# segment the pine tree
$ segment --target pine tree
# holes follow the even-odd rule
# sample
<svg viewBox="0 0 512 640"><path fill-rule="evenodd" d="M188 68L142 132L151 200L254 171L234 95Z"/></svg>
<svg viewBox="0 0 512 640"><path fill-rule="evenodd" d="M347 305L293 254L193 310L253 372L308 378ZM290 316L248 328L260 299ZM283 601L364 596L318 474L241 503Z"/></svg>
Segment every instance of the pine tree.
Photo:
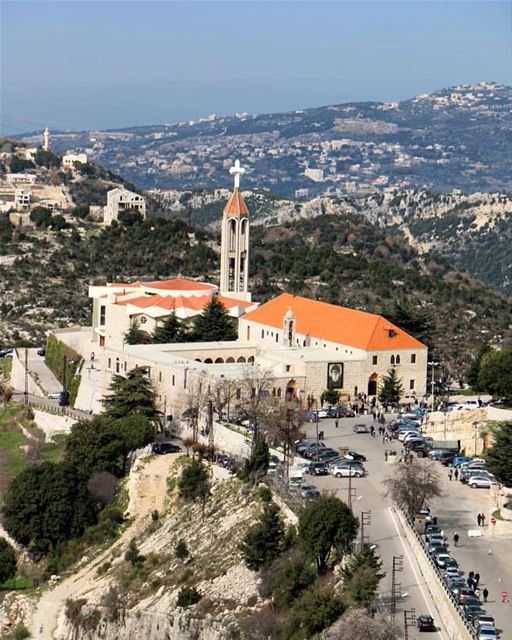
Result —
<svg viewBox="0 0 512 640"><path fill-rule="evenodd" d="M396 368L392 367L388 372L387 376L384 376L378 396L379 401L384 405L397 405L402 395L403 390L403 386L401 382L398 378Z"/></svg>
<svg viewBox="0 0 512 640"><path fill-rule="evenodd" d="M282 553L284 546L284 528L279 508L274 502L264 504L260 522L248 531L239 547L242 556L248 568L254 571L256 571L263 567L267 567Z"/></svg>
<svg viewBox="0 0 512 640"><path fill-rule="evenodd" d="M163 324L155 329L152 339L153 343L158 343L162 344L171 343L177 343L182 341L182 329L181 324L174 310L165 320Z"/></svg>
<svg viewBox="0 0 512 640"><path fill-rule="evenodd" d="M188 339L195 341L203 342L214 341L228 341L237 339L237 333L233 319L229 317L228 313L224 305L217 298L213 297L204 309L202 313L194 318L192 331Z"/></svg>
<svg viewBox="0 0 512 640"><path fill-rule="evenodd" d="M512 421L505 421L498 424L494 431L494 442L492 446L486 453L486 458L489 469L501 483L508 487L512 486Z"/></svg>
<svg viewBox="0 0 512 640"><path fill-rule="evenodd" d="M137 367L128 372L126 377L114 374L110 388L111 394L107 396L101 401L104 407L104 415L110 418L119 419L135 414L143 415L151 420L160 416L155 404L156 396L153 386L147 375L147 369L144 367Z"/></svg>
<svg viewBox="0 0 512 640"><path fill-rule="evenodd" d="M144 344L149 342L147 333L141 329L139 321L136 318L131 324L128 330L123 334L124 338L124 342L129 345Z"/></svg>
<svg viewBox="0 0 512 640"><path fill-rule="evenodd" d="M252 484L256 484L261 481L268 471L270 458L269 455L269 447L265 438L262 434L258 434L255 440L253 450L244 470Z"/></svg>

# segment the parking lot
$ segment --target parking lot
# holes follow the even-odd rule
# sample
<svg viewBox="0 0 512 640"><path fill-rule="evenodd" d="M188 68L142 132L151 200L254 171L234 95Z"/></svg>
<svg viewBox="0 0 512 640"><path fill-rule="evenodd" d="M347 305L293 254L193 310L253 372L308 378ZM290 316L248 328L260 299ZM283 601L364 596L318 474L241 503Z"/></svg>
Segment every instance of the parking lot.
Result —
<svg viewBox="0 0 512 640"><path fill-rule="evenodd" d="M391 569L393 556L404 555L404 571L396 578L401 584L401 593L406 595L397 606L399 621L403 620L403 610L415 608L416 614L431 613L438 624L438 637L447 637L415 561L410 555L408 544L400 535L390 509L391 501L385 496L382 481L392 473L394 466L385 460L385 450L401 452L402 444L396 440L386 443L377 435L373 437L364 433L354 433L352 429L355 423L373 424L372 416L366 416L349 419L340 419L338 430L333 419L320 420L319 429L325 432L325 444L331 448L347 447L366 456L367 460L364 465L369 475L362 478L352 478L350 483L353 489L353 509L356 516L371 510L371 524L368 528L369 542L377 545L387 574L381 584L381 592L384 600L389 599L391 590ZM477 571L481 574L480 588L486 586L489 591L489 601L485 608L496 620L496 625L501 631L500 640L512 640L512 606L510 602L502 605L500 596L502 589L512 594L512 541L492 538L489 534L489 523L484 528L484 536L479 538L468 537L467 532L477 527L476 514L484 512L490 522L488 489L472 489L448 478L448 468L436 462L431 463L441 472L443 488L446 495L431 506L450 543L456 530L460 537L459 548L450 551L466 574L470 571ZM305 481L318 487L321 491L332 492L344 500L348 499L349 479L342 477L305 475ZM308 439L314 440L316 436L316 424L307 422L306 431ZM413 638L419 635L414 629L409 629L409 637Z"/></svg>

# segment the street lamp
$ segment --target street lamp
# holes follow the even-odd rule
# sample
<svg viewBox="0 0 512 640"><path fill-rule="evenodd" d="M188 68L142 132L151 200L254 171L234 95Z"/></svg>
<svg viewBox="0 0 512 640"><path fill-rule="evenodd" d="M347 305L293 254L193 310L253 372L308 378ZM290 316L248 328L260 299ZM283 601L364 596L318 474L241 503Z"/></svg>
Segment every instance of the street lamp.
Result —
<svg viewBox="0 0 512 640"><path fill-rule="evenodd" d="M432 407L432 411L434 411L435 389L435 381L434 379L435 367L439 365L440 363L436 361L429 361L431 362L427 362L428 366L431 366L431 385Z"/></svg>

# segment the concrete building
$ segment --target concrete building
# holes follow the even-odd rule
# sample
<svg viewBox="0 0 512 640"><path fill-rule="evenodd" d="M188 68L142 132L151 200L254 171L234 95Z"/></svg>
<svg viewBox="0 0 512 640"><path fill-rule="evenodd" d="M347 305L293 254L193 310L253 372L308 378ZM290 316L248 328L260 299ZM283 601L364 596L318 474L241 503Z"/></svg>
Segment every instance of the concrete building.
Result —
<svg viewBox="0 0 512 640"><path fill-rule="evenodd" d="M15 188L15 196L14 203L15 209L19 211L26 210L30 208L31 200L31 193L21 188Z"/></svg>
<svg viewBox="0 0 512 640"><path fill-rule="evenodd" d="M87 155L84 153L75 154L71 153L68 153L63 156L62 161L62 165L63 169L68 170L73 170L76 163L86 164L88 161Z"/></svg>
<svg viewBox="0 0 512 640"><path fill-rule="evenodd" d="M119 213L129 210L137 210L145 220L146 214L146 202L144 197L138 194L122 188L117 188L107 192L107 203L104 209L104 215L103 220L105 225L110 225L114 219L118 221Z"/></svg>

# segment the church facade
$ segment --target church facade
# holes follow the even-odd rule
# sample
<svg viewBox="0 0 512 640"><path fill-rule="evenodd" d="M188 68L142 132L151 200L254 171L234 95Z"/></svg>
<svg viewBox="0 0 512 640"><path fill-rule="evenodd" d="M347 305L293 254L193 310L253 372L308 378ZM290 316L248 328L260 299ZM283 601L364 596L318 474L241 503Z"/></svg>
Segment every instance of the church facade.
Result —
<svg viewBox="0 0 512 640"><path fill-rule="evenodd" d="M239 188L239 180L243 170L237 161L231 171L235 176L234 191L224 210L222 224L220 287L181 278L149 283L114 283L105 287L91 287L90 295L93 299L93 338L103 353L102 393L107 395L113 374L122 375L137 366L145 366L156 390L160 408L167 415L181 415L189 406L191 394L210 399L216 388L229 382L234 388L233 409L243 409L248 377L252 375L267 376L267 392L277 398L292 394L305 407L312 398L319 399L328 388L339 392L341 400L352 400L359 395L376 397L384 375L394 366L402 382L404 399L410 403L426 394L427 347L381 316L284 293L260 305L251 301L249 286L249 212ZM233 317L238 318L238 340L230 342L128 345L123 342L123 334L135 319L150 333L172 312L184 320L201 312L212 296L218 296Z"/></svg>

